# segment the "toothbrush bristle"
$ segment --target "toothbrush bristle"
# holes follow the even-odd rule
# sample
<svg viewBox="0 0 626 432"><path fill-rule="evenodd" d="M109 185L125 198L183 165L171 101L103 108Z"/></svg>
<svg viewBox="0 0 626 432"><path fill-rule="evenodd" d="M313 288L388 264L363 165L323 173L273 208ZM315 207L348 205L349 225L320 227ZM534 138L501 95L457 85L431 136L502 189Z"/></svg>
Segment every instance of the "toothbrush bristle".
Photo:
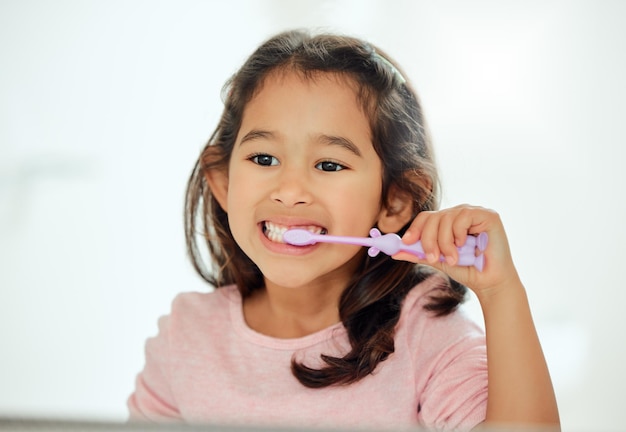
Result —
<svg viewBox="0 0 626 432"><path fill-rule="evenodd" d="M306 230L300 229L294 229L286 231L283 235L283 240L287 243L293 245L300 246L309 245L315 243L313 239L313 234Z"/></svg>

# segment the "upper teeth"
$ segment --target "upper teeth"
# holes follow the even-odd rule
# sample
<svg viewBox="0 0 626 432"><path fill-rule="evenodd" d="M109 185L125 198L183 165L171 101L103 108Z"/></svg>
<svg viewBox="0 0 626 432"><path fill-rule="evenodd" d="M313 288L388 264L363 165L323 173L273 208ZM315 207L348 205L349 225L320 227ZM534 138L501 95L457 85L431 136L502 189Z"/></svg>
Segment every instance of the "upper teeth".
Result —
<svg viewBox="0 0 626 432"><path fill-rule="evenodd" d="M319 226L309 225L311 226L295 226L291 227L277 224L272 222L266 221L264 225L265 230L265 234L271 241L281 243L285 243L283 239L284 233L290 229L296 228L300 229L304 229L312 233L316 234L325 233L326 230Z"/></svg>

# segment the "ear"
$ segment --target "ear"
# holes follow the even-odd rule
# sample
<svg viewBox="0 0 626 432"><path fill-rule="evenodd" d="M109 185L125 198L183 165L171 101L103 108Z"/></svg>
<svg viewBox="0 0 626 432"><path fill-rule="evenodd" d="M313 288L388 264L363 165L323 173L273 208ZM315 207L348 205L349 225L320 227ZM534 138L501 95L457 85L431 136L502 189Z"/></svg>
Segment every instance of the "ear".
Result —
<svg viewBox="0 0 626 432"><path fill-rule="evenodd" d="M378 228L384 233L397 232L412 219L413 212L413 200L410 194L400 189L396 186L392 185L389 191L387 203L384 203L379 215L377 223Z"/></svg>
<svg viewBox="0 0 626 432"><path fill-rule="evenodd" d="M205 178L212 194L222 209L227 213L228 179L228 174L226 169L214 168L209 170L205 171Z"/></svg>

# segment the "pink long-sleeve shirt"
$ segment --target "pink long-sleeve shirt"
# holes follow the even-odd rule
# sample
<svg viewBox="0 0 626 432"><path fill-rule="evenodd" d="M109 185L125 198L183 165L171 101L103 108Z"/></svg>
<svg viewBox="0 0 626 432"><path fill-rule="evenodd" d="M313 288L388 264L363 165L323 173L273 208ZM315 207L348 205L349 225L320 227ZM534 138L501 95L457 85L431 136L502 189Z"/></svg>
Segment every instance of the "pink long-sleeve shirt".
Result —
<svg viewBox="0 0 626 432"><path fill-rule="evenodd" d="M307 366L319 362L319 354L340 355L348 346L346 331L341 323L304 337L293 339L276 339L256 332L247 326L243 315L241 297L235 286L220 288L210 293L186 293L178 295L173 303L171 313L159 320L159 334L146 342L146 364L136 381L136 389L127 401L132 420L163 421L180 421L195 423L334 428L406 428L420 426L443 430L469 430L485 419L487 395L486 347L483 331L459 310L443 317L436 317L423 309L429 294L438 284L435 276L417 285L405 298L395 336L395 352L378 365L374 373L353 384L316 389L305 388L290 372L291 358L305 359Z"/></svg>

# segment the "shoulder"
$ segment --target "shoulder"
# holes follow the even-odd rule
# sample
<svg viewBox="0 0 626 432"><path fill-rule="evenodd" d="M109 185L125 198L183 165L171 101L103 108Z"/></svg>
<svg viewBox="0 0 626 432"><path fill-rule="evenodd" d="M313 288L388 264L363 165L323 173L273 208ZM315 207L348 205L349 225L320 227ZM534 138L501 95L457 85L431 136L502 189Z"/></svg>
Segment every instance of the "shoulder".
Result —
<svg viewBox="0 0 626 432"><path fill-rule="evenodd" d="M227 310L232 303L241 303L241 298L237 289L234 285L218 288L210 292L184 292L177 295L172 302L170 316L180 318L201 316Z"/></svg>
<svg viewBox="0 0 626 432"><path fill-rule="evenodd" d="M452 284L449 278L445 275L438 271L434 270L424 270L422 277L423 279L410 290L403 302L403 314L414 312L418 310L425 310L427 306L432 305L434 300L451 296ZM463 289L456 292L456 298L462 302L462 299L465 288L455 283ZM429 316L437 316L434 313Z"/></svg>
<svg viewBox="0 0 626 432"><path fill-rule="evenodd" d="M193 388L190 377L195 378L202 370L202 365L213 364L208 359L211 352L222 351L219 336L228 334L226 330L229 325L230 304L240 299L238 290L234 286L221 288L208 293L188 292L178 294L172 302L170 312L158 319L158 334L147 339L145 346L145 366L137 378L135 391L127 402L133 418L140 419L161 420L181 417L178 406L179 388Z"/></svg>
<svg viewBox="0 0 626 432"><path fill-rule="evenodd" d="M407 295L403 303L397 333L410 345L423 347L428 346L434 349L446 347L459 341L467 341L474 338L476 344L484 345L484 333L481 327L466 314L461 305L446 315L440 316L424 307L431 302L432 298L442 296L449 287L448 278L440 273L434 273L414 287Z"/></svg>
<svg viewBox="0 0 626 432"><path fill-rule="evenodd" d="M205 338L207 334L218 332L230 321L231 308L241 303L241 298L236 286L228 286L209 292L184 292L177 295L172 302L170 312L159 319L158 324L160 337L166 339L170 342L192 341L198 338Z"/></svg>

